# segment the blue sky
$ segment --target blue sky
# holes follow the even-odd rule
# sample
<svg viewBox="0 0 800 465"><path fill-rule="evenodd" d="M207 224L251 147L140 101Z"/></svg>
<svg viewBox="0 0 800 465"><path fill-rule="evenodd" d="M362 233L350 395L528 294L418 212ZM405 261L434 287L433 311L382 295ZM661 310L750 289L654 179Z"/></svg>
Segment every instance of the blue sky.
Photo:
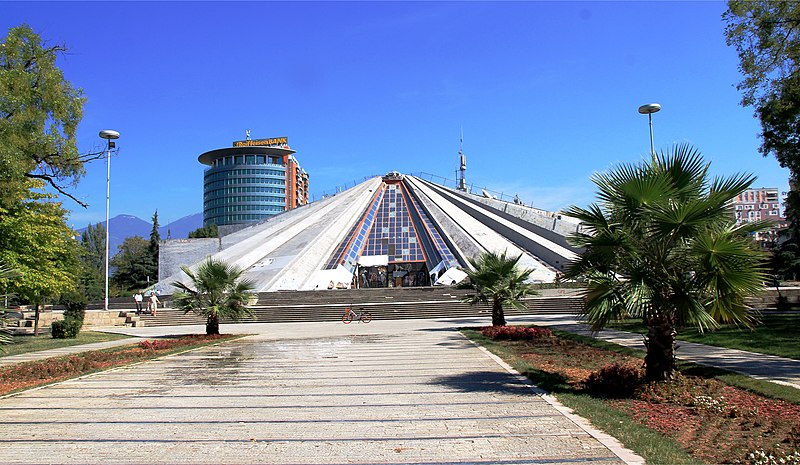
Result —
<svg viewBox="0 0 800 465"><path fill-rule="evenodd" d="M739 106L737 55L724 43L723 2L199 2L54 2L0 2L0 30L26 22L48 42L66 44L70 52L58 62L69 80L89 97L79 132L79 147L85 151L101 148L100 129L119 130L119 153L111 162L111 216L124 213L148 219L157 208L162 224L202 210L202 165L196 161L201 152L229 146L249 129L254 139L286 135L308 175L315 199L343 184L393 170L408 173L425 172L454 179L460 131L463 126L468 184L518 196L538 207L553 210L593 202L595 190L589 176L623 162L639 161L650 151L647 117L636 113L639 105L657 101L664 108L653 117L656 149L687 141L702 151L715 174L727 175L742 171L757 174L756 186L787 188L787 171L757 152L759 126L750 109ZM87 175L73 192L91 205L87 210L67 201L75 228L105 219L105 165L101 162L87 165Z"/></svg>

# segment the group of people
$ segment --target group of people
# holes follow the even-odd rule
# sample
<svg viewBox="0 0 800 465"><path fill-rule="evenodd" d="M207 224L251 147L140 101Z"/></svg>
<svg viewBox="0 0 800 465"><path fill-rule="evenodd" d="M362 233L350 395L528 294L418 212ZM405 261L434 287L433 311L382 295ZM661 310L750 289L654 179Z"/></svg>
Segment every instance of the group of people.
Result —
<svg viewBox="0 0 800 465"><path fill-rule="evenodd" d="M151 291L150 295L147 301L147 312L154 316L156 315L158 305L160 302L155 292ZM133 297L135 301L136 305L136 314L138 315L142 313L143 293L140 289Z"/></svg>

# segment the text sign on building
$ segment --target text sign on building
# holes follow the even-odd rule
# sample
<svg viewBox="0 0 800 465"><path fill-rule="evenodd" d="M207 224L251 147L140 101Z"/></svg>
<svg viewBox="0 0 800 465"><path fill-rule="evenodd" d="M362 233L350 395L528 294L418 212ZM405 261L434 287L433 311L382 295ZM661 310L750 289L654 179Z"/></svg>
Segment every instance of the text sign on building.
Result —
<svg viewBox="0 0 800 465"><path fill-rule="evenodd" d="M260 139L237 141L233 141L233 147L263 146L283 146L288 145L288 137L282 137L270 138L264 139Z"/></svg>

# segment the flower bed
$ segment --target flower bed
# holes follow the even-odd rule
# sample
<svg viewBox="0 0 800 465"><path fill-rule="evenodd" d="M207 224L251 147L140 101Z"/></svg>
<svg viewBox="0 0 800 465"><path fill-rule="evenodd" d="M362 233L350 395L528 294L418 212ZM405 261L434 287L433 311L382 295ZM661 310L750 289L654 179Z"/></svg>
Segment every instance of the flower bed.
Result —
<svg viewBox="0 0 800 465"><path fill-rule="evenodd" d="M181 350L197 347L238 337L230 335L192 335L175 338L150 340L143 341L136 345L124 346L110 349L84 352L62 357L51 358L11 365L0 368L0 395L47 384L79 376L96 371L146 360Z"/></svg>
<svg viewBox="0 0 800 465"><path fill-rule="evenodd" d="M553 334L551 330L545 328L517 326L490 326L480 329L483 335L495 340L531 340L552 338Z"/></svg>
<svg viewBox="0 0 800 465"><path fill-rule="evenodd" d="M542 379L559 379L559 390L593 397L610 409L625 413L635 421L655 430L674 441L695 458L706 463L790 464L800 465L800 405L789 402L767 398L727 385L716 379L679 374L672 383L647 383L643 381L642 359L555 336L518 340L495 338L504 348L536 370L542 372ZM509 327L504 333L511 334L523 331Z"/></svg>

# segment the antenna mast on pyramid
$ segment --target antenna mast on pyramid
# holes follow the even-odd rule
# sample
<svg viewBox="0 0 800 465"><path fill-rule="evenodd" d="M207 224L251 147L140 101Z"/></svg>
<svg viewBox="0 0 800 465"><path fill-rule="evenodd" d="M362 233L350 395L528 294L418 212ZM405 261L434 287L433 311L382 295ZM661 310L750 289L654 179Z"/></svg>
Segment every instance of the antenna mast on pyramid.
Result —
<svg viewBox="0 0 800 465"><path fill-rule="evenodd" d="M467 190L465 177L466 165L466 157L463 151L463 125L461 131L460 143L458 152L459 156L459 164L460 162L458 185L457 189L466 192Z"/></svg>

